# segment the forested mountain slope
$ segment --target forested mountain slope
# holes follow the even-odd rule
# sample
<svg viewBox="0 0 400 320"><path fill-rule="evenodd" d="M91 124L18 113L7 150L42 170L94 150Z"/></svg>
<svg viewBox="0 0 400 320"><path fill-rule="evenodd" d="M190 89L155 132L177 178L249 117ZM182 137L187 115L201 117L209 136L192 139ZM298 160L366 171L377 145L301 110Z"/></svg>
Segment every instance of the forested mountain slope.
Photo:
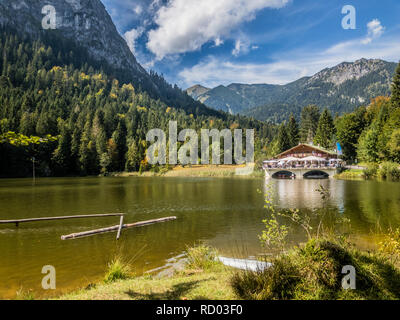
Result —
<svg viewBox="0 0 400 320"><path fill-rule="evenodd" d="M305 77L286 85L251 84L233 84L226 86L220 86L206 91L199 95L193 97L214 109L247 115L262 120L268 120L280 122L293 112L299 118L301 109L307 105L314 104L324 108L328 108L333 114L353 111L357 106L368 104L373 97L390 95L390 85L397 64L376 59L361 59L354 62L344 62L332 68L325 69L310 77Z"/></svg>
<svg viewBox="0 0 400 320"><path fill-rule="evenodd" d="M80 47L56 39L50 47L40 40L24 39L5 29L0 35L0 135L12 131L28 136L45 136L49 134L58 138L57 141L27 146L17 146L0 141L0 176L26 176L31 174L32 157L36 158L39 175L59 175L94 174L126 170L135 171L140 169L145 170L149 168L145 160L145 153L148 146L145 140L146 134L150 129L160 128L168 132L168 121L177 120L179 128L193 128L197 130L204 128L256 128L258 141L265 141L270 139L275 130L273 126L240 116L233 116L219 112L208 114L193 114L184 109L151 98L149 94L136 88L130 83L122 83L102 70L90 65L91 58L81 52Z"/></svg>
<svg viewBox="0 0 400 320"><path fill-rule="evenodd" d="M111 18L100 0L55 0L50 2L45 0L1 0L0 5L0 25L24 37L29 37L34 40L40 39L47 45L54 46L56 42L64 42L63 53L69 53L71 45L79 48L80 62L86 62L88 55L92 61L88 64L104 70L109 75L117 78L120 82L131 83L139 90L146 91L152 98L161 100L166 103L185 110L189 113L200 114L218 114L215 110L208 109L200 103L196 102L178 87L169 85L161 76L153 72L148 73L137 61L125 41L118 32ZM43 29L42 21L47 15L42 13L44 8L50 4L55 10L56 29ZM45 19L46 24L50 22Z"/></svg>

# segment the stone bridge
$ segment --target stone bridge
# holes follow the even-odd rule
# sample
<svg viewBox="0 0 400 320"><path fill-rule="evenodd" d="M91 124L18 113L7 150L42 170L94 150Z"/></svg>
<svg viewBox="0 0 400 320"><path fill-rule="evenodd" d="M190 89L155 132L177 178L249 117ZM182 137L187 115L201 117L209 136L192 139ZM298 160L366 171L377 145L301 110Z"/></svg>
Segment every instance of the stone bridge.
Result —
<svg viewBox="0 0 400 320"><path fill-rule="evenodd" d="M265 172L267 178L279 178L280 175L294 176L297 179L310 178L308 179L316 178L319 176L327 178L333 178L337 173L337 168L327 167L323 167L321 168L264 168Z"/></svg>

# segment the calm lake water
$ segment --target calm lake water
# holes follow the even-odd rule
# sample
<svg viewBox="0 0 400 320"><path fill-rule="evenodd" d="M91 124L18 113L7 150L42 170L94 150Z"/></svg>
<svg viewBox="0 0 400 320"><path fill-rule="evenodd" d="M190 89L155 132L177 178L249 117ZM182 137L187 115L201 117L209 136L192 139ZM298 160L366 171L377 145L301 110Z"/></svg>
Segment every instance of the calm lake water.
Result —
<svg viewBox="0 0 400 320"><path fill-rule="evenodd" d="M172 258L182 254L186 247L202 240L218 248L223 255L230 257L248 257L263 252L257 238L263 228L262 220L267 216L264 207L264 195L256 190L264 191L268 182L262 179L228 178L95 178L63 178L37 179L34 185L30 179L0 180L0 219L126 212L125 223L176 215L176 221L123 231L120 241L115 240L115 233L104 234L75 240L61 241L61 235L119 224L119 217L43 222L22 224L17 228L13 225L0 225L0 298L14 298L18 290L33 290L36 297L63 293L102 279L107 263L117 254L122 254L131 260L135 270L138 274L163 266ZM400 183L365 181L344 181L332 180L273 180L276 204L284 208L299 208L303 210L318 208L323 205L320 195L315 191L321 183L331 191L329 206L339 214L351 219L351 238L361 247L372 247L377 240L376 230L400 226ZM57 290L50 293L41 289L42 269L46 265L55 266L57 274ZM295 241L305 240L299 230L294 237Z"/></svg>

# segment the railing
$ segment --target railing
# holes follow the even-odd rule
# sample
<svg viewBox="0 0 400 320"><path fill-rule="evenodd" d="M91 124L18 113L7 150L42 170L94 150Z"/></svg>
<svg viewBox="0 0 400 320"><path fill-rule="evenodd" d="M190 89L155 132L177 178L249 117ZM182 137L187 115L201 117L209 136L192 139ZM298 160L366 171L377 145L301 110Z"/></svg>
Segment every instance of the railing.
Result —
<svg viewBox="0 0 400 320"><path fill-rule="evenodd" d="M275 170L282 169L294 170L299 169L299 170L304 169L311 169L309 170L316 169L336 169L340 167L341 166L335 165L309 165L311 166L304 165L290 166L286 165L278 166L269 166L264 164L263 166L264 170L271 169Z"/></svg>

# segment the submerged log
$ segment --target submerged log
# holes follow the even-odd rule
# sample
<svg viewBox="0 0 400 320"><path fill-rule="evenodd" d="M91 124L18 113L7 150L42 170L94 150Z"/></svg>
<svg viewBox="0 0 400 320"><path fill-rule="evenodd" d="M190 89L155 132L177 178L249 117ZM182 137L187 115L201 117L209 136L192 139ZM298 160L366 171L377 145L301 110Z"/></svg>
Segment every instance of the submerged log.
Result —
<svg viewBox="0 0 400 320"><path fill-rule="evenodd" d="M100 217L122 216L125 214L123 213L112 213L110 214L100 214L84 215L66 216L52 217L32 218L23 219L9 220L0 220L0 224L16 224L17 228L20 223L21 223L44 221L62 220L73 219L91 218Z"/></svg>
<svg viewBox="0 0 400 320"><path fill-rule="evenodd" d="M105 228L76 233L61 236L61 240L66 240L79 238L86 237L98 234L106 233L110 232L117 231L121 228L122 229L129 228L140 227L157 223L160 223L175 220L178 218L174 216L170 217L163 218L157 219L155 219L128 224L121 225L117 225Z"/></svg>

